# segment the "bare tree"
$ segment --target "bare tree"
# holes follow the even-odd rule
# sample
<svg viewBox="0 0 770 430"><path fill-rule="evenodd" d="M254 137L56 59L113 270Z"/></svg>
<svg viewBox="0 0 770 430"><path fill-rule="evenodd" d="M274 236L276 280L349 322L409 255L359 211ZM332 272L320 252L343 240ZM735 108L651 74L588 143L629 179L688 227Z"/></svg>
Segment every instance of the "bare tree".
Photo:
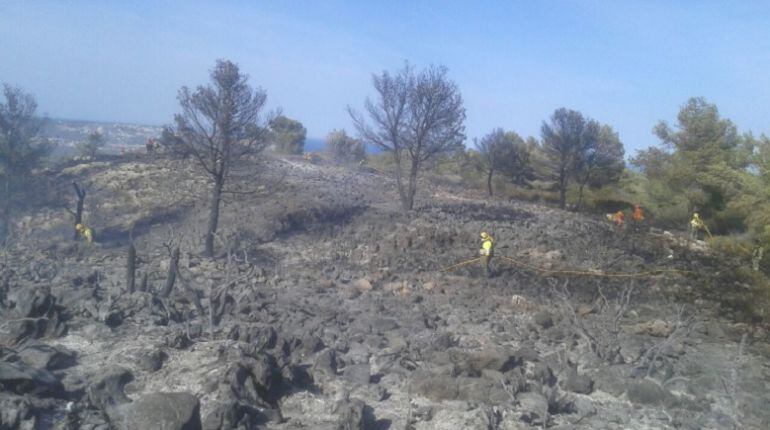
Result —
<svg viewBox="0 0 770 430"><path fill-rule="evenodd" d="M264 90L260 88L252 89L247 82L248 76L241 73L237 65L227 60L218 60L211 74L211 84L199 87L192 93L186 86L180 89L178 97L182 110L175 118L177 132L187 150L198 162L200 166L209 176L213 186L210 203L210 210L204 252L208 256L214 256L214 237L218 226L220 206L228 177L235 163L247 156L261 152L266 147L266 121L262 118L267 96Z"/></svg>
<svg viewBox="0 0 770 430"><path fill-rule="evenodd" d="M363 116L348 107L348 111L358 132L363 140L392 153L397 168L396 180L403 205L405 200L405 191L402 179L402 157L406 147L405 136L408 118L407 105L410 91L413 86L414 72L407 63L402 70L394 75L384 70L381 75L372 75L373 85L378 95L376 103L372 102L368 97L365 101L365 109L374 125L369 126Z"/></svg>
<svg viewBox="0 0 770 430"><path fill-rule="evenodd" d="M447 78L447 68L432 66L416 74L407 63L402 70L392 75L386 71L373 77L373 84L378 97L375 103L368 98L365 102L365 109L373 125L368 125L364 117L349 107L348 111L362 140L375 145L392 154L396 165L396 179L404 211L413 209L419 172L424 163L441 153L450 151L464 141L464 128L465 112L461 95L456 84Z"/></svg>

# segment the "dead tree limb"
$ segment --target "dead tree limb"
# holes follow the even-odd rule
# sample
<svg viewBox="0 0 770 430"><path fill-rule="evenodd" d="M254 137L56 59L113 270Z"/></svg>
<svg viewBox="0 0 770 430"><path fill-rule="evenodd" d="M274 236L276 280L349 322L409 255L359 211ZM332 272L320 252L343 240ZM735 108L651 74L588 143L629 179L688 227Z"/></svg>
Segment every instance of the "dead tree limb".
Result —
<svg viewBox="0 0 770 430"><path fill-rule="evenodd" d="M136 258L136 249L132 241L129 245L128 249L126 279L126 283L127 289L129 293L133 293L135 289L135 280Z"/></svg>
<svg viewBox="0 0 770 430"><path fill-rule="evenodd" d="M175 283L178 270L178 265L180 257L180 251L179 247L175 247L171 255L171 259L169 263L168 272L163 290L161 292L161 297L166 299L170 295Z"/></svg>
<svg viewBox="0 0 770 430"><path fill-rule="evenodd" d="M232 241L223 239L220 235L215 233L215 238L227 252L227 260L225 268L225 282L217 288L214 282L209 283L209 319L211 335L213 335L214 328L219 325L224 316L226 308L229 289L233 286L245 281L253 275L255 267L249 262L248 255L244 250L244 257L243 261L239 261L234 251ZM237 269L236 263L242 263L247 265L246 273L234 278L234 270Z"/></svg>
<svg viewBox="0 0 770 430"><path fill-rule="evenodd" d="M661 353L665 348L673 343L677 339L688 334L691 323L695 319L695 314L685 319L685 310L686 306L684 304L678 307L675 326L671 332L659 343L649 348L647 352L641 357L642 362L647 361L648 365L645 377L649 378L652 374L653 371L657 369L656 363ZM686 330L688 333L684 333Z"/></svg>
<svg viewBox="0 0 770 430"><path fill-rule="evenodd" d="M84 203L86 196L86 192L85 188L80 186L74 181L72 184L75 190L77 198L78 198L76 207L76 211L73 213L74 217L74 225L82 224L82 218ZM75 228L73 239L76 240L78 239L79 232Z"/></svg>
<svg viewBox="0 0 770 430"><path fill-rule="evenodd" d="M568 279L559 287L557 281L549 279L553 296L558 300L554 303L564 310L570 321L572 330L584 340L588 347L589 351L599 358L609 363L614 364L620 356L620 322L626 313L631 302L635 288L635 283L630 283L625 286L614 304L609 301L602 291L601 285L597 285L597 291L599 307L598 315L592 318L580 313L571 302L571 297L568 287Z"/></svg>
<svg viewBox="0 0 770 430"><path fill-rule="evenodd" d="M632 295L635 289L635 285L634 281L630 281L632 282L624 288L621 292L620 296L618 299L617 310L615 316L613 320L613 332L615 335L619 334L620 330L619 326L620 320L624 317L630 303Z"/></svg>

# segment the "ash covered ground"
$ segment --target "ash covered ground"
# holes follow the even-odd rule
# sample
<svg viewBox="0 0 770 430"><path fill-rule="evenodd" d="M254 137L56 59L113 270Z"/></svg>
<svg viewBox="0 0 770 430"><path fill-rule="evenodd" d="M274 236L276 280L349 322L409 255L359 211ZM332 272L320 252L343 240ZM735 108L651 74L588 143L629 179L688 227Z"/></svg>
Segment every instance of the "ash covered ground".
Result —
<svg viewBox="0 0 770 430"><path fill-rule="evenodd" d="M87 189L85 214L98 242L92 245L72 240L72 218L61 206L53 204L18 218L16 230L23 232L0 256L0 429L511 429L542 428L581 429L768 428L769 348L764 327L736 322L735 313L720 304L727 295L720 263L701 243L690 246L677 234L619 232L601 219L533 204L489 199L448 180L423 179L418 196L418 211L402 214L394 181L371 169L307 163L299 158L271 158L261 165L257 192L228 195L222 210L215 259L200 255L208 212L207 183L190 162L140 159L75 164L49 173L53 193L71 201L73 180ZM640 277L569 276L534 272L502 259L502 255L546 269L568 268L630 274L654 269L679 270ZM497 243L492 276L486 279L479 263L444 272L443 268L477 256L480 231L489 231ZM134 291L126 274L130 242L136 250ZM175 247L181 249L173 284L169 283L169 266Z"/></svg>

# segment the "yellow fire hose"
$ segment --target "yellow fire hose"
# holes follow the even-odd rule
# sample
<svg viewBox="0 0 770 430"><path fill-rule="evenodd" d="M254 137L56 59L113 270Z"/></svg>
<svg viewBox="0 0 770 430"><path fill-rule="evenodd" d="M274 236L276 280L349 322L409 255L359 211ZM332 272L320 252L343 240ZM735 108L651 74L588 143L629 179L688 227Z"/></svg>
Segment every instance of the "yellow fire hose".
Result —
<svg viewBox="0 0 770 430"><path fill-rule="evenodd" d="M506 256L498 256L501 258L517 266L527 270L537 272L544 275L555 275L576 276L595 277L618 278L636 278L647 277L659 274L669 273L684 274L691 274L696 273L691 271L674 269L657 269L639 272L626 273L618 272L605 272L597 270L552 269L545 268L537 266ZM473 259L464 261L447 267L441 270L441 272L450 271L454 269L483 259L485 257L478 257Z"/></svg>
<svg viewBox="0 0 770 430"><path fill-rule="evenodd" d="M371 170L381 175L386 176L391 176L390 174L375 167L368 165L361 165L362 168Z"/></svg>
<svg viewBox="0 0 770 430"><path fill-rule="evenodd" d="M370 166L369 168L382 175L386 176L390 176L391 175L381 170Z"/></svg>
<svg viewBox="0 0 770 430"><path fill-rule="evenodd" d="M549 269L536 266L505 256L500 257L520 267L533 271L539 272L548 275L561 275L576 276L597 277L620 278L634 278L647 277L659 274L669 273L684 274L691 274L696 273L691 271L674 269L656 269L638 272L605 272L597 270L581 270Z"/></svg>
<svg viewBox="0 0 770 430"><path fill-rule="evenodd" d="M445 272L450 271L458 267L473 263L474 262L479 261L484 258L483 255L482 257L478 257L455 264L452 265L445 268L441 270L441 272Z"/></svg>

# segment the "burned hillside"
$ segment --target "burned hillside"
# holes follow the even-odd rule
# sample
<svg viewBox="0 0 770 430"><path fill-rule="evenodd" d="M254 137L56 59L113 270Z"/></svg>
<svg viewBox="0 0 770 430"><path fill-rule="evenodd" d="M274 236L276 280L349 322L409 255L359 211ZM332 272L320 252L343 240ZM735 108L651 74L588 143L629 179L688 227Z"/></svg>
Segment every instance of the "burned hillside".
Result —
<svg viewBox="0 0 770 430"><path fill-rule="evenodd" d="M706 246L688 243L679 234L619 231L602 219L531 203L482 198L474 191L423 177L413 212L402 212L395 181L366 166L348 166L287 156L269 156L258 172L241 172L271 186L224 197L213 259L201 255L208 213L205 177L189 161L141 157L75 164L49 173L59 197L71 208L75 202L72 181L87 189L83 220L94 230L95 244L72 240L72 216L58 203L16 217L17 240L3 249L0 264L0 428L141 429L166 421L168 428L263 429L656 428L763 428L767 422L768 340L763 325L740 322L737 310L723 305L715 291L738 288L724 284L719 274L727 268ZM486 279L480 262L450 267L478 256L480 231L487 231L496 239L491 276Z"/></svg>

